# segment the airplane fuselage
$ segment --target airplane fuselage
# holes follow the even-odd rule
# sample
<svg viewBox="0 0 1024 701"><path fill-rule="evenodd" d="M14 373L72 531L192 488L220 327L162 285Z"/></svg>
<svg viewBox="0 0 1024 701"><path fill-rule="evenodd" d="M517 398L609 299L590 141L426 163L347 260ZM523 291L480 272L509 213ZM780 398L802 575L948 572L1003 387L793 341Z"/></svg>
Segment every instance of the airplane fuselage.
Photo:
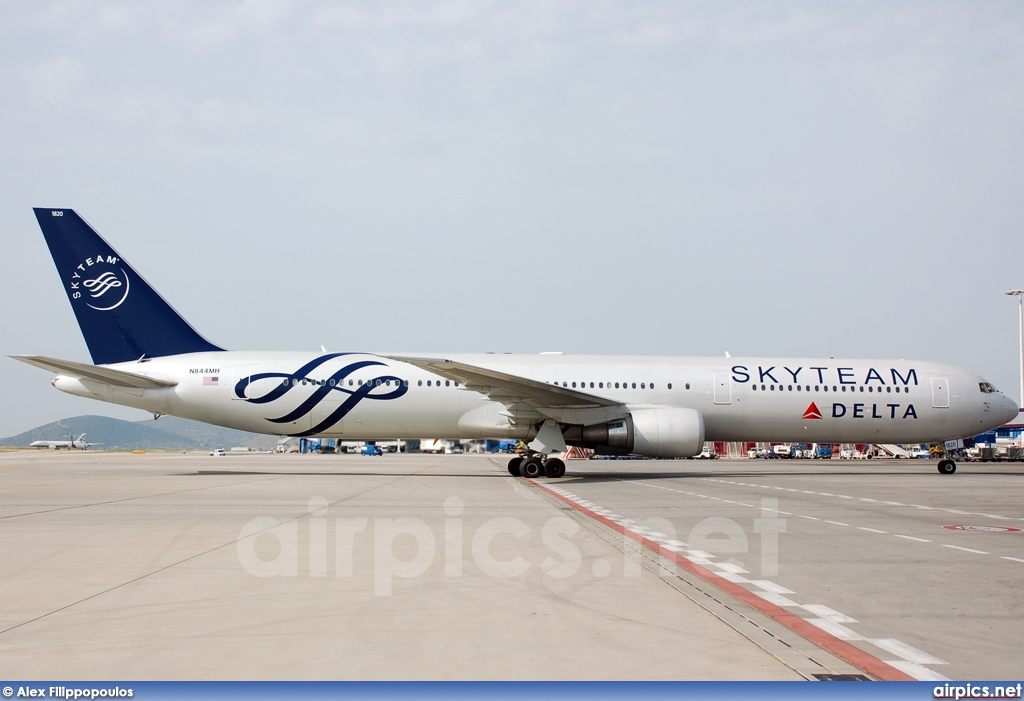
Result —
<svg viewBox="0 0 1024 701"><path fill-rule="evenodd" d="M915 443L978 435L1016 417L1016 405L976 375L951 366L922 361L767 358L741 358L484 354L415 354L448 359L602 397L629 408L658 407L690 408L702 413L707 441L746 441ZM73 394L248 431L285 436L321 436L355 440L443 438L533 438L537 422L461 384L406 363L368 353L309 353L220 351L188 354L106 366L178 384L172 387L151 389L118 387L87 379L57 376L53 386ZM618 418L613 408L566 409L549 416L564 425L587 425Z"/></svg>

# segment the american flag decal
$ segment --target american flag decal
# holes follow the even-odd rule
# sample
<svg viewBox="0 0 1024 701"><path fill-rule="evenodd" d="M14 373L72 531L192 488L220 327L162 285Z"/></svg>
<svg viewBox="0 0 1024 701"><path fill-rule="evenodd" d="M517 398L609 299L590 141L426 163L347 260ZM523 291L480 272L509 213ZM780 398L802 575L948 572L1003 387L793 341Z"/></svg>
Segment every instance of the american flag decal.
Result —
<svg viewBox="0 0 1024 701"><path fill-rule="evenodd" d="M203 386L213 386L218 385L218 376L203 376Z"/></svg>

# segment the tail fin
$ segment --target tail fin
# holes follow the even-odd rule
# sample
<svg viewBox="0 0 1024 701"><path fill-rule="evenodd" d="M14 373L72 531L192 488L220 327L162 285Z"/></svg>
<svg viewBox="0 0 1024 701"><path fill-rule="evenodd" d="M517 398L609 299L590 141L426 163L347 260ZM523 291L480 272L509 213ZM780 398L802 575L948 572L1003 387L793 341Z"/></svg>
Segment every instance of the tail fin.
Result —
<svg viewBox="0 0 1024 701"><path fill-rule="evenodd" d="M35 214L73 308L94 363L99 365L194 352L223 350L204 339L111 247L74 210L34 208Z"/></svg>

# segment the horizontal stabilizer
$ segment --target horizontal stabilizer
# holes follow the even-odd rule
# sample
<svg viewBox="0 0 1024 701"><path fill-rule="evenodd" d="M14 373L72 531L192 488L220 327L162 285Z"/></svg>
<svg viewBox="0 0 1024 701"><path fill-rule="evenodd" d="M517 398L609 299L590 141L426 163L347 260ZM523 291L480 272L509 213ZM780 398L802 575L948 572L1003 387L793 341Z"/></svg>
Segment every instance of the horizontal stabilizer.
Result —
<svg viewBox="0 0 1024 701"><path fill-rule="evenodd" d="M145 389L152 389L165 388L176 386L178 382L162 380L110 368L79 363L72 361L57 359L41 356L32 356L14 355L9 357L43 369L65 375L93 380L115 386Z"/></svg>

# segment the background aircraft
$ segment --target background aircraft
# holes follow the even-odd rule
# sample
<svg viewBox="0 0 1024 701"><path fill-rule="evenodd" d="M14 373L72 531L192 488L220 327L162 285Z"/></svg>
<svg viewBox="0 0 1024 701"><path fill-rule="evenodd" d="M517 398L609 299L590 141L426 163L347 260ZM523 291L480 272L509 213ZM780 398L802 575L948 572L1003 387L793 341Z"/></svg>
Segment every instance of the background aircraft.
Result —
<svg viewBox="0 0 1024 701"><path fill-rule="evenodd" d="M62 448L87 450L90 446L101 445L98 443L89 443L84 441L85 432L76 438L72 437L68 440L37 440L32 442L29 447L47 448L51 448L56 450Z"/></svg>

